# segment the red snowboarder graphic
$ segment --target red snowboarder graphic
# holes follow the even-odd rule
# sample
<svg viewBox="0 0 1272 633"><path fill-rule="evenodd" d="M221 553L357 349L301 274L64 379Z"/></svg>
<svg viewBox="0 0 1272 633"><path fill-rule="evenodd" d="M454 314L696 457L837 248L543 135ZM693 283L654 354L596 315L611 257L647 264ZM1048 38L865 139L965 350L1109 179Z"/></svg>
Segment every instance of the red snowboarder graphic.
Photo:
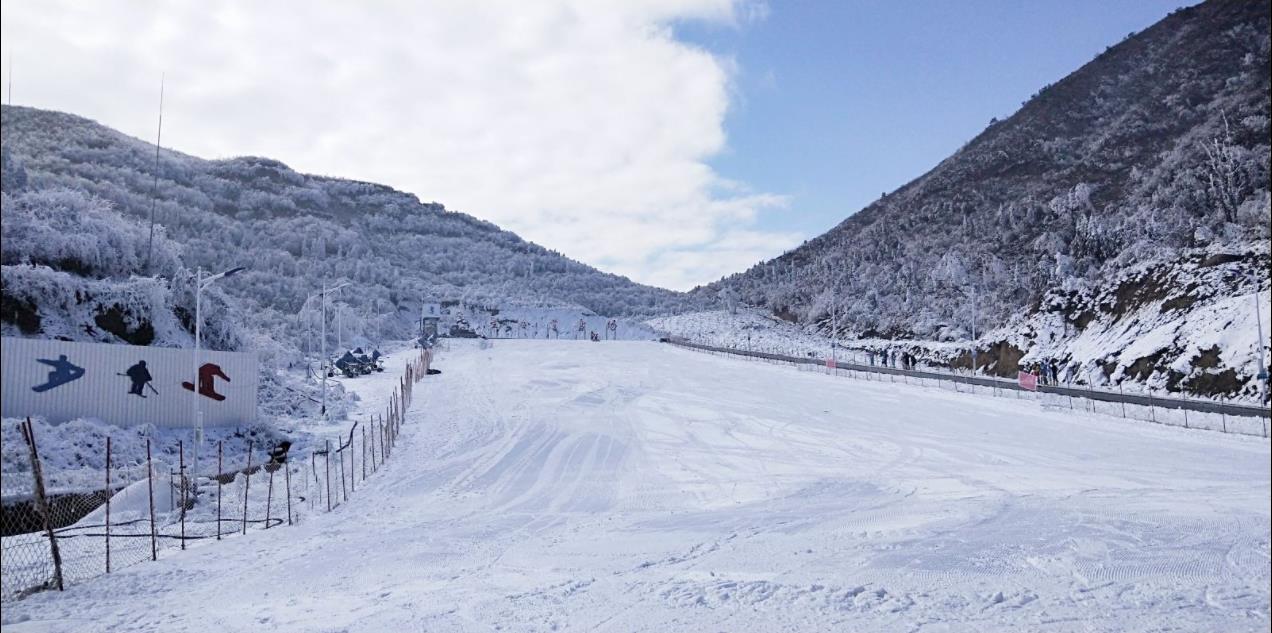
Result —
<svg viewBox="0 0 1272 633"><path fill-rule="evenodd" d="M217 364L211 363L205 363L199 369L199 384L198 393L206 397L219 401L225 400L226 396L217 392L215 388L215 379L220 378L228 382L230 379ZM195 387L188 381L182 382L182 387L193 392Z"/></svg>

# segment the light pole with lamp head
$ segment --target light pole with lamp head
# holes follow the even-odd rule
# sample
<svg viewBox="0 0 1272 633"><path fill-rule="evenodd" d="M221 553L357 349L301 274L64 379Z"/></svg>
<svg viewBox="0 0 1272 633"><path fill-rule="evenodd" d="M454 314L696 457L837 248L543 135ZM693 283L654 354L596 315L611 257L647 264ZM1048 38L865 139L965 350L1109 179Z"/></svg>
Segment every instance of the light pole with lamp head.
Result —
<svg viewBox="0 0 1272 633"><path fill-rule="evenodd" d="M838 299L837 286L832 287L831 324L831 342L830 359L833 367L837 367L837 307Z"/></svg>
<svg viewBox="0 0 1272 633"><path fill-rule="evenodd" d="M337 331L337 350L344 349L343 342L343 304L338 302L333 305L333 310L335 315Z"/></svg>
<svg viewBox="0 0 1272 633"><path fill-rule="evenodd" d="M974 282L972 288L972 299L971 303L972 311L972 325L971 358L972 362L971 373L974 376L977 372L977 349L978 345L977 336L977 327L978 315L977 310L978 306L979 292L978 284Z"/></svg>
<svg viewBox="0 0 1272 633"><path fill-rule="evenodd" d="M194 335L192 391L193 392L194 444L193 450L192 479L195 483L197 494L197 484L199 457L199 448L204 438L204 431L201 407L200 392L201 307L201 297L202 291L216 281L243 271L247 267L236 267L215 275L204 278L202 268L198 267L196 274L196 305Z"/></svg>
<svg viewBox="0 0 1272 633"><path fill-rule="evenodd" d="M1256 351L1258 372L1257 374L1258 388L1260 391L1260 402L1267 401L1268 370L1264 362L1264 355L1265 345L1263 331L1261 305L1259 299L1260 293L1257 276L1255 280L1256 283L1254 297L1257 332Z"/></svg>
<svg viewBox="0 0 1272 633"><path fill-rule="evenodd" d="M977 362L977 354L978 340L977 336L979 295L980 289L984 282L985 272L985 255L982 254L976 261L975 278L971 283L971 298L972 326L971 349L971 362L972 360L971 373L973 376L977 374L978 367Z"/></svg>
<svg viewBox="0 0 1272 633"><path fill-rule="evenodd" d="M325 317L326 299L327 294L333 292L351 284L351 282L345 282L329 288L324 283L321 295L321 349L322 357L320 366L322 386L321 407L320 413L325 420L327 409L326 404L328 371L327 369L328 359L326 351L326 321Z"/></svg>
<svg viewBox="0 0 1272 633"><path fill-rule="evenodd" d="M298 318L302 318L304 325L304 331L302 334L304 338L304 350L307 376L313 375L311 363L313 351L316 351L312 339L314 334L312 324L312 320L308 318L308 307L311 301L321 296L323 292L319 291L308 296L301 306L298 313Z"/></svg>

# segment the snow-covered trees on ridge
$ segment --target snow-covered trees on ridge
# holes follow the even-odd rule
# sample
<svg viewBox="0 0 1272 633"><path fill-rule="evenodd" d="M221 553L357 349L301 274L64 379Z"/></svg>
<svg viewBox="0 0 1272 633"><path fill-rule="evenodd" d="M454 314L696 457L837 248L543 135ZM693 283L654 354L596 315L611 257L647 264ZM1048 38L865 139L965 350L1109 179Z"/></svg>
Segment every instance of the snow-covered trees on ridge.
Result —
<svg viewBox="0 0 1272 633"><path fill-rule="evenodd" d="M37 335L48 338L172 346L188 346L193 328L193 274L181 264L181 248L159 228L156 232L150 265L153 275L146 274L149 238L148 227L135 219L122 216L105 201L76 190L59 188L2 192L2 272L3 332L7 335ZM231 303L218 289L211 289L204 294L204 341L209 348L233 350L243 346L245 334L236 320L223 318Z"/></svg>
<svg viewBox="0 0 1272 633"><path fill-rule="evenodd" d="M189 271L200 266L209 272L244 265L249 270L215 286L238 301L236 318L250 333L297 348L306 324L301 305L325 281L351 280L352 285L338 297L361 332L371 339L408 337L422 300L461 300L488 304L575 305L605 315L644 315L704 305L704 300L642 285L599 271L524 240L494 225L380 185L299 174L278 161L250 156L210 162L164 149L160 154L156 189L154 146L74 115L4 105L3 132L5 207L5 285L15 298L41 265L51 272L124 282L129 275L142 275L151 207L160 224L152 273L164 280L180 313ZM6 299L5 332L19 331L15 303ZM180 344L159 333L157 344ZM44 329L40 336L63 335Z"/></svg>
<svg viewBox="0 0 1272 633"><path fill-rule="evenodd" d="M745 301L804 323L828 325L829 305L821 298L832 284L847 318L838 319L846 334L939 338L969 336L968 285L977 286L982 324L996 327L1042 303L1048 291L1095 290L1128 267L1146 262L1175 260L1185 249L1229 246L1241 252L1268 240L1272 209L1269 205L1269 21L1267 7L1258 3L1205 3L1182 10L1109 50L1073 74L1044 89L1007 120L998 121L928 173L884 197L802 247L700 290L704 295L731 288Z"/></svg>

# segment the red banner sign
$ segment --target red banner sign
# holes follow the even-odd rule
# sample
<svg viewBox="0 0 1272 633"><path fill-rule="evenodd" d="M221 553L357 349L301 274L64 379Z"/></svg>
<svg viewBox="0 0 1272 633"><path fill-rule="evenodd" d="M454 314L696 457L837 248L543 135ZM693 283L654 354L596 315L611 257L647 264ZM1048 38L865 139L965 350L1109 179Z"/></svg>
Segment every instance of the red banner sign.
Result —
<svg viewBox="0 0 1272 633"><path fill-rule="evenodd" d="M1038 381L1038 377L1034 374L1022 371L1018 371L1018 383L1022 389L1033 391L1037 391Z"/></svg>

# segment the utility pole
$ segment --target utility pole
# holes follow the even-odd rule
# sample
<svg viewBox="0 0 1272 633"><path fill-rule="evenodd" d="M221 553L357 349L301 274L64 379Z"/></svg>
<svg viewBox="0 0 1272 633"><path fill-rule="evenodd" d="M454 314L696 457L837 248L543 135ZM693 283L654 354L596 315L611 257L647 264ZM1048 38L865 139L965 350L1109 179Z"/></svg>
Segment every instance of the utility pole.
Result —
<svg viewBox="0 0 1272 633"><path fill-rule="evenodd" d="M305 330L305 355L307 370L308 372L312 369L311 364L313 347L312 344L312 324L311 319L304 318Z"/></svg>
<svg viewBox="0 0 1272 633"><path fill-rule="evenodd" d="M1257 357L1258 377L1261 402L1267 399L1268 370L1264 362L1264 350L1266 346L1263 331L1259 298L1260 294L1258 283L1258 278L1256 273L1255 280L1256 284L1254 296L1255 310L1258 337L1257 342Z"/></svg>
<svg viewBox="0 0 1272 633"><path fill-rule="evenodd" d="M350 282L346 282L331 288L327 287L324 280L321 295L321 352L322 356L320 365L322 386L321 403L320 413L325 420L327 412L327 388L328 368L329 360L326 349L326 324L325 311L327 294L349 285Z"/></svg>
<svg viewBox="0 0 1272 633"><path fill-rule="evenodd" d="M325 421L327 412L326 400L328 371L327 367L328 357L326 350L325 325L326 325L325 312L327 290L325 281L324 280L320 304L320 318L321 322L320 331L320 349L321 357L320 366L322 386L321 395L320 415Z"/></svg>
<svg viewBox="0 0 1272 633"><path fill-rule="evenodd" d="M832 321L831 352L830 357L833 362L837 362L837 302L837 286L832 286Z"/></svg>
<svg viewBox="0 0 1272 633"><path fill-rule="evenodd" d="M237 267L209 277L205 279L202 274L202 268L198 267L196 274L196 304L194 336L192 388L194 408L194 436L192 478L197 496L197 484L199 457L199 448L204 438L204 428L199 389L201 385L199 381L201 337L201 294L204 288L221 279L242 271L246 267Z"/></svg>
<svg viewBox="0 0 1272 633"><path fill-rule="evenodd" d="M202 442L204 432L199 390L200 347L201 343L201 294L203 287L202 269L200 265L196 273L196 301L193 363L192 380L192 398L194 405L194 434L193 451L192 478L195 488L195 497L197 503L199 448Z"/></svg>
<svg viewBox="0 0 1272 633"><path fill-rule="evenodd" d="M341 308L341 304L336 304L332 307L334 308L337 324L337 334L338 338L337 345L337 351L344 349L343 342L343 311Z"/></svg>
<svg viewBox="0 0 1272 633"><path fill-rule="evenodd" d="M978 285L973 283L972 302L972 348L971 350L972 364L971 372L974 376L977 372L977 320L978 314L977 310L978 298Z"/></svg>
<svg viewBox="0 0 1272 633"><path fill-rule="evenodd" d="M159 177L159 165L163 110L164 90L164 82L165 76L161 73L161 85L159 105L158 127L155 148L154 173L150 214L150 221L147 256L144 270L147 275L151 274L156 214L157 188Z"/></svg>

